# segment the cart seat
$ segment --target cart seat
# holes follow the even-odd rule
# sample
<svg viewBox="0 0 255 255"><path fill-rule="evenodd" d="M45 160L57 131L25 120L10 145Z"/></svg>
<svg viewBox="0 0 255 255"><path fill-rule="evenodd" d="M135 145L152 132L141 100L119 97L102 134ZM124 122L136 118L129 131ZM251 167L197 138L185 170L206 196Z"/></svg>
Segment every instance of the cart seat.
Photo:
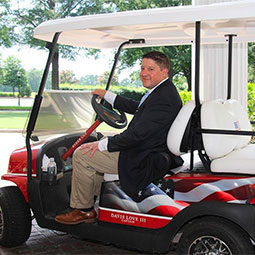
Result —
<svg viewBox="0 0 255 255"><path fill-rule="evenodd" d="M192 114L195 108L195 102L196 101L192 100L186 103L181 109L178 114L171 126L168 133L167 140L167 145L169 150L174 154L178 156L179 156L189 151L189 142L191 134L190 131L191 131L190 127Z"/></svg>
<svg viewBox="0 0 255 255"><path fill-rule="evenodd" d="M210 167L212 172L227 173L255 174L255 145L250 144L251 136L237 135L206 134L205 134L202 135L204 148L211 161ZM252 130L248 115L241 105L237 100L230 99L225 101L219 100L208 101L203 103L201 109L201 127L205 129L241 130L246 131L250 131Z"/></svg>

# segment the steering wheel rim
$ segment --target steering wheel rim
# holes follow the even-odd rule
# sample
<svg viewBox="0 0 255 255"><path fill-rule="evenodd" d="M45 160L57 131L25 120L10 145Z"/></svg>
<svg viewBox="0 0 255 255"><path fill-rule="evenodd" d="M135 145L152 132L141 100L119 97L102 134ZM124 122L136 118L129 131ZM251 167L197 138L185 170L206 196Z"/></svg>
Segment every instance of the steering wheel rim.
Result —
<svg viewBox="0 0 255 255"><path fill-rule="evenodd" d="M121 111L118 111L118 112L112 109L111 105L105 101L103 102L105 103L101 103L101 100L97 100L99 99L99 96L97 95L93 95L91 101L92 106L99 118L99 119L103 121L112 127L119 129L120 129L124 128L127 124L127 118L125 113Z"/></svg>

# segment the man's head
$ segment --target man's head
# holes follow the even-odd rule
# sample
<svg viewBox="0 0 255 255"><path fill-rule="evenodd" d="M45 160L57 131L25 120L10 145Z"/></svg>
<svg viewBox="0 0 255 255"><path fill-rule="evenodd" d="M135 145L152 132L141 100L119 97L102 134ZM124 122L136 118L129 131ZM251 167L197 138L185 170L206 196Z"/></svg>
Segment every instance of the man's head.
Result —
<svg viewBox="0 0 255 255"><path fill-rule="evenodd" d="M156 51L152 51L148 53L147 53L142 56L142 61L140 74L140 78L142 82L144 87L150 89L154 87L162 81L168 77L168 72L170 65L169 61L166 55L160 52Z"/></svg>

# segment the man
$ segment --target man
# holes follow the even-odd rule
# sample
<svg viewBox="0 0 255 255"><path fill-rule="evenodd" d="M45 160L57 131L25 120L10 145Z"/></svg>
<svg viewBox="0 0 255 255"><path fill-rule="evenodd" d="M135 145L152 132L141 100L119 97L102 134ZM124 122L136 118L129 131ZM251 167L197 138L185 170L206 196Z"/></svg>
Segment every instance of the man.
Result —
<svg viewBox="0 0 255 255"><path fill-rule="evenodd" d="M116 109L135 115L127 128L124 132L111 137L107 137L99 141L83 144L74 152L73 159L73 165L72 188L71 194L70 207L75 209L68 213L56 216L56 221L66 224L77 224L82 222L89 223L94 222L96 218L96 213L93 208L94 200L94 196L99 194L104 173L119 174L121 188L130 196L135 200L140 192L147 187L150 183L163 177L169 169L183 164L182 159L170 153L167 148L166 141L168 131L177 114L182 106L182 102L176 88L168 78L168 73L170 64L168 58L161 52L153 51L144 55L142 58L140 77L144 87L148 89L147 98L143 99L139 102L116 95L111 92L103 90L96 90L92 93L100 96L113 105Z"/></svg>

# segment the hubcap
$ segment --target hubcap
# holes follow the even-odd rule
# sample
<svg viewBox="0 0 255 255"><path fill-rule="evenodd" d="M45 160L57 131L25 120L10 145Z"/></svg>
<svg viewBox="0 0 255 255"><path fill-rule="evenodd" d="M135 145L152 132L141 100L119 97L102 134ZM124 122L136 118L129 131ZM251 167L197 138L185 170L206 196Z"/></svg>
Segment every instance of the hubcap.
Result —
<svg viewBox="0 0 255 255"><path fill-rule="evenodd" d="M232 253L230 249L226 244L226 243L219 239L215 237L211 236L204 236L196 239L192 242L188 250L188 254L198 255L202 254L211 255L232 255Z"/></svg>

